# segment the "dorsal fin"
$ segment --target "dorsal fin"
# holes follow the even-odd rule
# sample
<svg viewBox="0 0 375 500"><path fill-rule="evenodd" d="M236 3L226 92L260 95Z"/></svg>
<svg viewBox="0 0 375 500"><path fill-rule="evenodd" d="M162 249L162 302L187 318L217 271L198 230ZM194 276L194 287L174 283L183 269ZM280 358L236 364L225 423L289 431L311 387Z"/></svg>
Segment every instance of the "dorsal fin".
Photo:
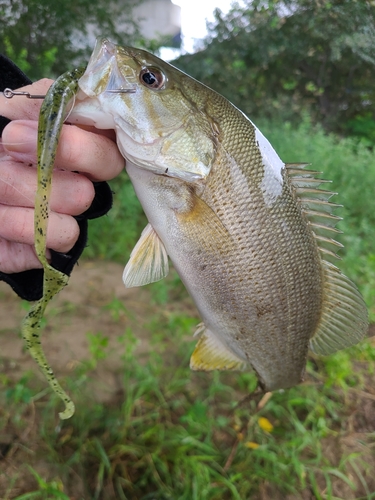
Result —
<svg viewBox="0 0 375 500"><path fill-rule="evenodd" d="M357 343L365 336L368 325L367 309L362 297L355 285L332 264L322 259L324 290L321 318L315 334L310 340L310 349L317 354L327 355ZM340 258L334 253L338 248L342 248L341 244L330 237L341 232L334 227L341 218L333 214L334 209L340 206L329 201L335 193L319 189L319 185L328 182L317 177L322 173L304 169L308 164L286 164L287 172L304 214L308 220L315 236L319 249L324 256Z"/></svg>
<svg viewBox="0 0 375 500"><path fill-rule="evenodd" d="M334 227L341 218L333 214L334 209L341 206L329 201L331 197L337 193L322 189L319 189L319 185L331 182L319 178L320 172L306 169L307 163L298 164L295 163L291 164L286 164L287 173L301 206L303 214L305 215L309 222L316 239L320 251L326 256L340 258L335 252L344 246L331 237L341 232Z"/></svg>
<svg viewBox="0 0 375 500"><path fill-rule="evenodd" d="M310 340L310 349L317 354L322 355L328 355L342 349L356 344L366 335L368 323L367 309L362 297L356 287L339 269L329 262L322 261L324 276L324 291L321 318L315 334Z"/></svg>

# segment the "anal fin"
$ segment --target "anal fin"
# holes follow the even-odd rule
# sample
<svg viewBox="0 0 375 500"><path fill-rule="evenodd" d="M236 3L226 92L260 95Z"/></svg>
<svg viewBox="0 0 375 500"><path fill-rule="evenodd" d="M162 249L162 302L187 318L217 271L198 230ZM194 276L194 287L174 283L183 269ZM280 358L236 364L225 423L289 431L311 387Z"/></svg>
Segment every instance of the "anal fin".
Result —
<svg viewBox="0 0 375 500"><path fill-rule="evenodd" d="M247 363L238 357L225 346L222 343L212 332L199 324L197 333L201 335L190 360L190 368L195 371L230 370L243 370L248 367Z"/></svg>
<svg viewBox="0 0 375 500"><path fill-rule="evenodd" d="M123 282L127 288L145 285L163 279L168 273L169 269L168 260L168 256L164 245L155 231L149 223L143 231L139 240L131 253L129 261L126 266L123 273Z"/></svg>
<svg viewBox="0 0 375 500"><path fill-rule="evenodd" d="M324 285L323 308L319 325L317 331L310 340L310 349L315 353L321 355L328 355L342 349L356 344L366 335L368 326L368 318L367 309L362 297L356 287L339 269L329 262L323 261L324 277Z"/></svg>

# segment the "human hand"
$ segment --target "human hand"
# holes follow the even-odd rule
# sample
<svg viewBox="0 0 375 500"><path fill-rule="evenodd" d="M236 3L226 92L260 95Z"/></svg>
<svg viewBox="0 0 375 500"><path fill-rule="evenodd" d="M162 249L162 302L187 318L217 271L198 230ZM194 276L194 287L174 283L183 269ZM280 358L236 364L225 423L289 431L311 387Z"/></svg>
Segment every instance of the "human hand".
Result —
<svg viewBox="0 0 375 500"><path fill-rule="evenodd" d="M18 97L7 99L0 93L0 114L12 120L4 129L0 143L0 272L13 273L42 267L35 253L34 246L34 202L37 185L37 123L41 101ZM68 252L74 245L79 235L79 227L73 216L83 213L92 203L94 196L94 188L91 181L102 181L111 179L119 174L125 163L109 131L87 130L71 125L63 125L52 181L52 189L50 203L51 210L47 235L47 248L64 253ZM21 89L31 93L44 95L53 81L44 79Z"/></svg>

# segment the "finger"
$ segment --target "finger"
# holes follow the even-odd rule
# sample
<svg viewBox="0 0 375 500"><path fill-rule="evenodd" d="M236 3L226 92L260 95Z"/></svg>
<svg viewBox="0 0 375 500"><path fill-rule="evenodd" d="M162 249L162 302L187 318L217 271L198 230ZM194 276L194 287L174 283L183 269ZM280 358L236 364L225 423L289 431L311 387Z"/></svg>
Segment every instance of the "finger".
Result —
<svg viewBox="0 0 375 500"><path fill-rule="evenodd" d="M16 96L10 99L5 97L2 92L0 95L0 115L8 118L11 120L17 119L38 120L39 112L42 101L42 99L30 99L25 96ZM26 91L36 95L45 95L47 91L53 82L51 79L42 79L32 84L16 90Z"/></svg>
<svg viewBox="0 0 375 500"><path fill-rule="evenodd" d="M96 132L84 130L79 127L72 125L62 127L61 141L57 152L56 163L61 168L66 168L70 170L76 170L86 174L93 180L102 181L111 179L117 176L125 167L125 160L121 154L115 142L108 137Z"/></svg>
<svg viewBox="0 0 375 500"><path fill-rule="evenodd" d="M11 274L12 273L17 273L28 270L42 268L42 265L36 255L33 247L25 244L13 242L0 238L0 271Z"/></svg>
<svg viewBox="0 0 375 500"><path fill-rule="evenodd" d="M30 245L34 245L34 210L29 208L12 207L0 205L0 238L19 243ZM47 233L47 247L59 252L66 253L73 247L79 236L79 227L75 219L67 215L51 212L50 215Z"/></svg>
<svg viewBox="0 0 375 500"><path fill-rule="evenodd" d="M93 180L103 181L112 179L119 174L124 167L125 162L116 145L109 137L83 129L73 125L63 125L55 163L58 168L85 173ZM37 123L32 121L16 120L7 125L3 131L2 142L6 152L19 161L36 163Z"/></svg>
<svg viewBox="0 0 375 500"><path fill-rule="evenodd" d="M64 214L73 215L79 215L89 208L94 198L95 194L94 186L90 180L83 175L61 170L55 170L53 174L50 206L52 211ZM0 161L0 199L2 204L23 207L34 207L37 187L37 172L36 167L29 166L9 160Z"/></svg>

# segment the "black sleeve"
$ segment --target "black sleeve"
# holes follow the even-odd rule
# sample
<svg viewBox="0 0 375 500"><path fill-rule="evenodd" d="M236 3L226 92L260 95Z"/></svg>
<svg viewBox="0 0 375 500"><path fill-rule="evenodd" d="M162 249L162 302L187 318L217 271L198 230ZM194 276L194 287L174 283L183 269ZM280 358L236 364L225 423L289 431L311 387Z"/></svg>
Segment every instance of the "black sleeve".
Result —
<svg viewBox="0 0 375 500"><path fill-rule="evenodd" d="M95 197L92 204L88 210L75 218L79 226L80 230L79 238L73 248L67 253L61 253L51 250L51 265L58 270L69 275L77 261L81 255L86 245L87 241L88 219L93 219L101 216L107 213L110 209L112 205L112 193L109 185L105 182L94 183L95 193ZM42 297L43 289L43 269L35 269L17 273L9 274L0 271L0 280L8 283L19 296L24 299L30 301L37 300ZM13 90L32 83L27 77L14 63L4 56L0 54L0 93L7 87ZM11 121L7 118L0 115L0 138L4 128Z"/></svg>

